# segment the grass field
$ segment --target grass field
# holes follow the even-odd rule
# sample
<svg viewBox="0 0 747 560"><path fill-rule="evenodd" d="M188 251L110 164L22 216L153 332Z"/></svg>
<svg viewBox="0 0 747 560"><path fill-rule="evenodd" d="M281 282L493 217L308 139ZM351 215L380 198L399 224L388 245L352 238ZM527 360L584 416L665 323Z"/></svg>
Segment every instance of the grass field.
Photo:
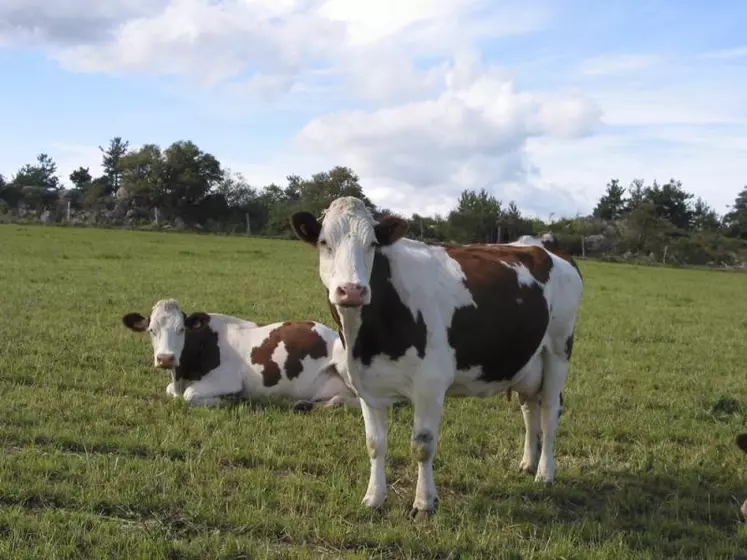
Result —
<svg viewBox="0 0 747 560"><path fill-rule="evenodd" d="M523 424L516 398L448 400L436 463L436 480L442 501L435 517L417 525L407 518L414 491L416 466L408 447L413 412L407 407L390 411L389 500L384 513L369 513L360 506L369 474L361 413L352 409L316 410L304 415L291 413L286 402L207 408L190 407L165 395L167 375L153 370L149 341L126 330L119 320L126 311L148 312L157 298L176 297L187 311L219 311L259 321L314 319L331 324L318 277L314 252L302 243L210 236L83 229L0 226L0 446L0 558L255 558L259 557L454 558L728 558L747 553L747 532L738 507L747 496L747 459L732 442L747 418L747 275L583 262L586 286L557 444L557 483L544 489L517 471L522 452Z"/></svg>

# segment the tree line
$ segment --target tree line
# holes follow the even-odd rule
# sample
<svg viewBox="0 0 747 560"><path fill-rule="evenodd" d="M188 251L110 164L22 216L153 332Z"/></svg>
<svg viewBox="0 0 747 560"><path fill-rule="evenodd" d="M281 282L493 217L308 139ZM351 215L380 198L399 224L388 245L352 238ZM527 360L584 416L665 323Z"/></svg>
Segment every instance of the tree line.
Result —
<svg viewBox="0 0 747 560"><path fill-rule="evenodd" d="M336 197L349 195L361 198L377 216L393 213L389 209L377 207L365 194L357 175L349 168L340 166L305 178L290 174L284 186L272 184L260 188L250 185L244 176L223 167L217 158L190 141L178 141L163 149L154 143L132 148L127 140L115 136L106 147L100 147L103 173L95 178L87 167L79 167L68 176L70 187L64 187L54 160L44 153L6 178L0 174L0 213L6 221L23 220L114 226L191 228L214 232L229 232L292 238L287 217L298 208L320 213ZM485 190L463 190L454 209L445 215L425 216L415 214L409 217L410 236L430 241L463 243L511 241L525 234L553 231L566 249L576 254L697 264L736 265L747 261L747 186L738 193L729 211L722 216L701 199L686 191L681 182L674 179L662 184L635 179L626 187L612 178L590 215L559 218L550 222L524 215L513 201L503 202Z"/></svg>

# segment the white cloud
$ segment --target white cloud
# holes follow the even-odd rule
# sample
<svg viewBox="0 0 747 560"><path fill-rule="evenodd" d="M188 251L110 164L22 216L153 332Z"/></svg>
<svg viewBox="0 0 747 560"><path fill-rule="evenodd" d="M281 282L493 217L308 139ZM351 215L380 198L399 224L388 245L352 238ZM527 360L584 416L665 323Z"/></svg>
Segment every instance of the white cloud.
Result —
<svg viewBox="0 0 747 560"><path fill-rule="evenodd" d="M119 23L130 18L153 15L159 12L165 4L167 0L112 0L105 2L93 2L89 0L57 0L53 2L46 0L3 0L0 4L0 44L18 44L50 46L100 42L106 40Z"/></svg>
<svg viewBox="0 0 747 560"><path fill-rule="evenodd" d="M334 157L375 181L398 182L454 198L463 188L487 188L499 194L514 185L517 197L524 192L518 186L530 192L537 176L525 155L524 147L528 138L547 135L568 139L590 134L596 127L600 114L594 103L579 95L545 95L517 92L508 74L502 69L484 66L474 52L463 52L443 71L441 91L437 97L371 111L342 111L315 119L304 127L297 138L298 145L314 153ZM530 194L526 195L527 210L540 209Z"/></svg>
<svg viewBox="0 0 747 560"><path fill-rule="evenodd" d="M92 72L125 71L185 75L207 84L215 84L240 76L249 70L270 76L294 74L304 64L317 57L326 56L343 38L344 29L340 25L317 15L300 0L288 0L278 3L262 0L227 0L217 3L206 0L171 0L164 10L154 16L130 19L118 28L113 40L103 45L82 44L60 50L58 57L67 67Z"/></svg>
<svg viewBox="0 0 747 560"><path fill-rule="evenodd" d="M581 73L590 76L604 76L625 73L637 72L647 68L651 68L662 63L666 60L664 56L652 54L619 54L617 55L604 55L591 58L586 60L581 63L580 67Z"/></svg>
<svg viewBox="0 0 747 560"><path fill-rule="evenodd" d="M648 185L656 180L661 184L673 178L682 181L685 190L705 199L720 213L726 212L726 205L731 204L740 188L747 183L747 165L743 156L747 147L747 129L704 133L700 127L688 128L671 127L662 129L641 130L623 135L606 133L569 142L563 142L550 138L535 138L528 141L528 153L542 170L544 177L550 177L557 187L572 193L575 200L584 201L581 211L590 212L607 183L611 178L618 178L625 187L635 178L643 178Z"/></svg>

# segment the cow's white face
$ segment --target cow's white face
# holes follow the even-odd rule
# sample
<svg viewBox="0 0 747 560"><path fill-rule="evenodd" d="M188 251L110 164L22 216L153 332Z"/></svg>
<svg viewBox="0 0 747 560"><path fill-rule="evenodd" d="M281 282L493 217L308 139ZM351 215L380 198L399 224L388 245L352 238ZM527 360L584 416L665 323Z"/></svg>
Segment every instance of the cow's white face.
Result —
<svg viewBox="0 0 747 560"><path fill-rule="evenodd" d="M353 197L342 197L333 201L326 211L321 225L309 212L298 212L292 215L291 222L294 232L300 239L317 247L319 251L319 268L321 280L327 289L330 303L339 307L357 308L370 303L371 299L370 279L372 272L376 247L390 245L402 237L407 230L407 222L397 217L385 217L377 224L362 201Z"/></svg>
<svg viewBox="0 0 747 560"><path fill-rule="evenodd" d="M188 317L183 312L176 301L172 299L158 301L154 306L148 319L137 312L126 314L122 319L125 326L134 331L139 332L148 331L154 351L154 366L158 368L171 369L178 367L180 357L184 348L186 335L185 329L197 330L208 323L210 319L207 314L200 312L194 313Z"/></svg>

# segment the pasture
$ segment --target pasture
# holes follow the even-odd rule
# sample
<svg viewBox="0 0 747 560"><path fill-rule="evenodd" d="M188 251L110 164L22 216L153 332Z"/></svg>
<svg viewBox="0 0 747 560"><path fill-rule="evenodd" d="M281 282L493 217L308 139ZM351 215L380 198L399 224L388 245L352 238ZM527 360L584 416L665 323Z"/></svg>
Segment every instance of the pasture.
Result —
<svg viewBox="0 0 747 560"><path fill-rule="evenodd" d="M121 316L132 310L147 314L157 298L176 297L187 313L198 310L224 312L260 322L310 318L332 325L312 249L302 243L229 237L84 229L0 226L0 446L0 558L316 558L325 556L339 558L728 558L747 553L747 531L738 507L747 496L747 459L733 444L747 417L747 275L582 262L585 290L556 448L557 483L546 489L518 471L524 432L517 398L450 399L445 406L441 439L434 467L441 503L434 518L416 524L408 519L417 470L409 446L412 412L408 406L390 411L389 498L384 512L368 513L360 504L369 475L360 410L318 408L307 414L292 414L289 402L259 402L212 408L192 408L166 395L167 374L153 370L150 342L122 327Z"/></svg>

